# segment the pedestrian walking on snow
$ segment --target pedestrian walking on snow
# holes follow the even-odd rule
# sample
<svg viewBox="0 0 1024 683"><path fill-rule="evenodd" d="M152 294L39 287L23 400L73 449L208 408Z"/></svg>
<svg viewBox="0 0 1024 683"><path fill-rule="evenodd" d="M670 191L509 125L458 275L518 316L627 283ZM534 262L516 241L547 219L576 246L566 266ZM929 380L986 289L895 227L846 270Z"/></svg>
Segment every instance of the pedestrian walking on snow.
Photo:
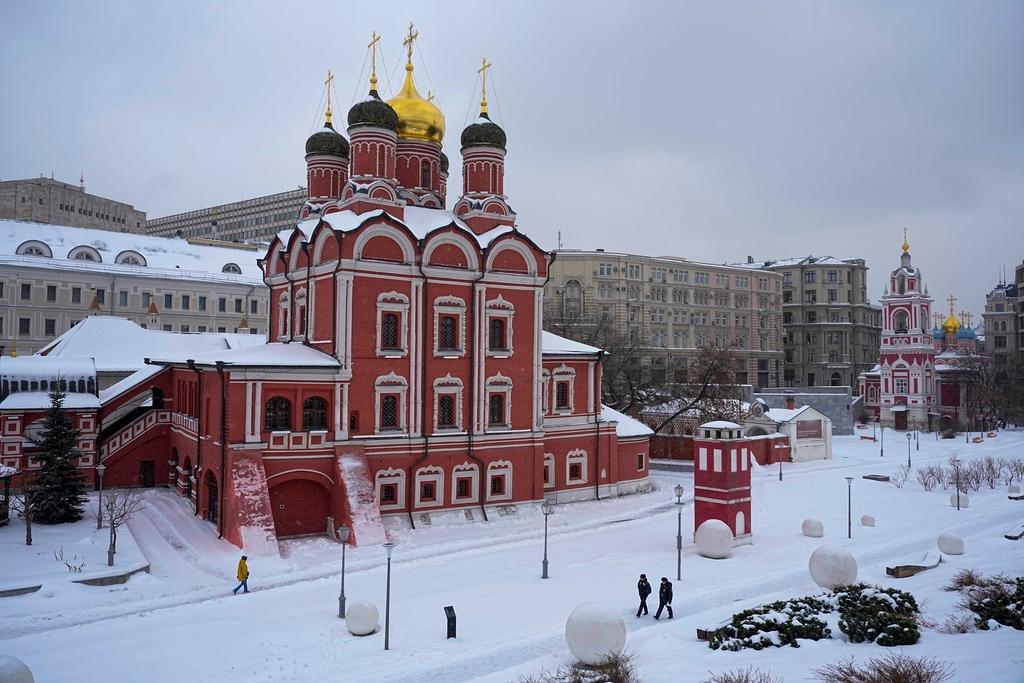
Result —
<svg viewBox="0 0 1024 683"><path fill-rule="evenodd" d="M640 601L636 616L639 618L641 614L648 615L649 613L647 603L647 597L651 594L652 590L650 583L649 583L645 574L641 574L637 585Z"/></svg>
<svg viewBox="0 0 1024 683"><path fill-rule="evenodd" d="M243 555L239 561L237 569L237 578L240 583L233 590L233 594L237 594L238 590L242 588L244 593L248 593L247 581L249 576L249 571L247 565L247 556Z"/></svg>
<svg viewBox="0 0 1024 683"><path fill-rule="evenodd" d="M666 577L662 577L659 592L659 606L655 615L655 619L659 620L663 610L667 608L669 620L673 618L673 610L671 605L673 594L672 583Z"/></svg>

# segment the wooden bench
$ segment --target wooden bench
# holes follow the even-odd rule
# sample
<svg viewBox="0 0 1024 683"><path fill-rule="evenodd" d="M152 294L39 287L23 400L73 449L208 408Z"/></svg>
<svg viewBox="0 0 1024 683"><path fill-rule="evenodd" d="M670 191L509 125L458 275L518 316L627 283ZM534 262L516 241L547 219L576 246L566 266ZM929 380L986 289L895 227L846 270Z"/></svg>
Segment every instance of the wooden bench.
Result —
<svg viewBox="0 0 1024 683"><path fill-rule="evenodd" d="M873 442L877 441L876 437L867 435L861 435L859 436L860 440L864 440Z"/></svg>
<svg viewBox="0 0 1024 683"><path fill-rule="evenodd" d="M895 578L906 578L935 567L941 562L941 554L937 551L928 551L919 556L916 560L886 568L886 574Z"/></svg>
<svg viewBox="0 0 1024 683"><path fill-rule="evenodd" d="M863 475L863 479L874 481L883 482L890 482L890 478L888 475L872 474L867 475Z"/></svg>
<svg viewBox="0 0 1024 683"><path fill-rule="evenodd" d="M1020 524L1012 529L1011 531L1004 535L1004 538L1011 540L1020 540L1024 535L1024 524Z"/></svg>
<svg viewBox="0 0 1024 683"><path fill-rule="evenodd" d="M1016 494L1008 495L1008 499L1012 501L1020 501L1024 500L1024 493L1020 493L1022 494Z"/></svg>

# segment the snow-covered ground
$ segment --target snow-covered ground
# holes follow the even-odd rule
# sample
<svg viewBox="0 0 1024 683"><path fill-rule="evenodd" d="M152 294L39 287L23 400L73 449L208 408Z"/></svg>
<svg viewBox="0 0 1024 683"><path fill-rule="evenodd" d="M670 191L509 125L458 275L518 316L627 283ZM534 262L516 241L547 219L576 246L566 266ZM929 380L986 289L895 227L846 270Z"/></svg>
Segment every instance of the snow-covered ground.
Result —
<svg viewBox="0 0 1024 683"><path fill-rule="evenodd" d="M818 592L807 573L807 557L824 542L846 545L860 562L859 579L913 592L930 620L941 623L954 608L956 595L940 590L958 568L976 568L985 573L1024 574L1024 543L1002 539L1007 529L1024 521L1024 502L1008 501L1004 485L972 494L970 508L958 511L948 506L949 491L924 492L912 478L903 488L862 479L864 473L894 474L907 455L904 436L889 432L883 459L876 443L836 436L834 461L786 465L783 483L774 468L755 472L752 545L737 548L728 561L699 558L692 542L692 504L683 505L684 552L682 581L675 582L675 620L634 618L636 575L675 577L676 505L670 488L681 482L692 493L690 477L656 473L654 493L606 501L559 505L550 519L550 580L540 580L543 518L533 507L487 522L389 530L398 545L393 554L390 651L383 651L383 634L352 638L337 617L340 554L338 545L319 538L285 542L281 558L250 557L250 595L231 595L238 549L216 538L214 528L190 514L183 501L166 491L149 491L145 512L130 527L153 571L111 588L86 587L0 600L0 653L24 658L40 680L168 681L194 677L212 681L506 681L571 662L563 634L565 619L578 603L598 599L613 605L628 622L627 649L636 656L642 681L700 681L710 672L754 664L788 680L806 680L813 668L849 656L868 658L885 652L883 647L833 640L768 651L719 652L696 639L695 628L715 625L735 612L771 600ZM1024 677L1024 632L1006 629L953 636L926 629L910 653L934 656L956 668L956 681L1021 681ZM1005 432L978 445L923 436L913 466L946 461L949 455L1024 458L1024 432ZM381 548L349 549L346 591L349 601L371 599L384 612L385 571ZM915 577L899 580L886 578L884 566L913 553L934 549L937 536L948 529L964 536L967 552ZM24 532L19 522L0 530L3 576L28 573L7 551ZM807 516L824 521L825 539L803 538L799 524ZM846 476L853 476L853 539L846 539ZM443 607L457 609L459 638L446 641ZM99 643L118 650L99 665L91 656ZM862 513L876 517L876 528L859 526ZM39 552L51 550L37 539Z"/></svg>

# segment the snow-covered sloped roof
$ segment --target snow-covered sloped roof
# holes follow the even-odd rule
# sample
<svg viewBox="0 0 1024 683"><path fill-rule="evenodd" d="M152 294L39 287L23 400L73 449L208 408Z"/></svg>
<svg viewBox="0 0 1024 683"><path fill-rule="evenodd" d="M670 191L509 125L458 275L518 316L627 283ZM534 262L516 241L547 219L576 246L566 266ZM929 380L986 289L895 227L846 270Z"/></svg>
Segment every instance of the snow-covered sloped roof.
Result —
<svg viewBox="0 0 1024 683"><path fill-rule="evenodd" d="M580 354L585 355L592 355L600 353L601 349L568 339L547 331L543 331L542 336L542 353L554 355Z"/></svg>
<svg viewBox="0 0 1024 683"><path fill-rule="evenodd" d="M68 380L83 378L95 377L96 367L92 357L77 357L69 356L52 359L36 355L14 357L0 357L0 376L12 379L48 379L60 377Z"/></svg>
<svg viewBox="0 0 1024 683"><path fill-rule="evenodd" d="M148 365L112 385L106 389L100 390L99 394L100 400L104 403L117 396L141 384L164 369L162 366L154 365Z"/></svg>
<svg viewBox="0 0 1024 683"><path fill-rule="evenodd" d="M785 258L779 259L760 261L751 261L739 263L727 264L736 267L740 267L756 269L762 269L774 267L796 266L803 265L849 265L848 260L843 259L831 256L817 256L809 255L809 256Z"/></svg>
<svg viewBox="0 0 1024 683"><path fill-rule="evenodd" d="M626 438L630 437L649 436L654 434L653 430L640 421L616 410L608 406L602 404L600 417L601 421L608 422L616 422L616 433L618 437Z"/></svg>
<svg viewBox="0 0 1024 683"><path fill-rule="evenodd" d="M263 282L262 273L255 261L263 254L249 246L230 247L194 244L185 239L160 237L93 229L7 220L0 220L0 262L27 268L50 268L115 273L129 273L134 276L210 280L251 284ZM51 252L51 256L18 254L19 247L29 242L42 243ZM79 246L90 252L94 249L101 262L69 258L79 252ZM145 264L118 263L120 257L130 256L131 251L141 256ZM229 264L237 265L239 273L225 273L224 268Z"/></svg>
<svg viewBox="0 0 1024 683"><path fill-rule="evenodd" d="M89 316L39 351L38 355L54 358L65 357L93 357L97 371L134 371L145 367L145 357L183 360L214 352L263 345L267 339L262 335L215 333L187 334L145 329L128 319L112 316Z"/></svg>
<svg viewBox="0 0 1024 683"><path fill-rule="evenodd" d="M51 405L49 392L20 392L9 394L0 404L0 410L15 409L25 410L40 409L48 409ZM65 409L77 409L98 408L101 400L92 394L84 393L66 393L63 405Z"/></svg>
<svg viewBox="0 0 1024 683"><path fill-rule="evenodd" d="M810 408L810 406L805 405L798 408L791 409L781 408L774 408L765 410L763 414L765 418L778 422L788 422L794 419L799 415Z"/></svg>
<svg viewBox="0 0 1024 683"><path fill-rule="evenodd" d="M256 366L326 368L337 369L340 364L335 358L309 346L298 343L285 343L276 342L218 351L213 351L189 357L199 365L212 365L221 360L227 367L251 367ZM152 357L152 363L182 362L183 358L168 358Z"/></svg>
<svg viewBox="0 0 1024 683"><path fill-rule="evenodd" d="M465 230L468 234L473 235L480 247L486 247L495 237L513 230L510 226L501 226L476 236L471 229L451 211L408 206L403 209L404 218L400 219L382 209L361 213L356 213L350 210L337 211L323 216L322 220L330 225L335 230L346 232L358 228L369 220L387 215L394 220L404 225L420 240L433 230L453 224ZM321 218L310 218L298 223L295 229L300 230L307 241ZM286 243L295 230L289 229L278 232L278 237L282 243Z"/></svg>
<svg viewBox="0 0 1024 683"><path fill-rule="evenodd" d="M740 425L730 421L718 420L712 421L700 425L701 428L716 429L741 429Z"/></svg>

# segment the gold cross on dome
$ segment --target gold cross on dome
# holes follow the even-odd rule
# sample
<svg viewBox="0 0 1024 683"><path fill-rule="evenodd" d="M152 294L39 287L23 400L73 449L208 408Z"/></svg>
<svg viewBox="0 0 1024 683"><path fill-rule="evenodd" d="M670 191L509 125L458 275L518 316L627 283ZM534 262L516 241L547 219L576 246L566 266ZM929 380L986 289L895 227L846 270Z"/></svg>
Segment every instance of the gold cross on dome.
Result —
<svg viewBox="0 0 1024 683"><path fill-rule="evenodd" d="M412 22L410 22L408 36L403 40L403 44L407 49L407 66L411 66L412 64L413 43L418 37L418 31L414 31L414 26Z"/></svg>
<svg viewBox="0 0 1024 683"><path fill-rule="evenodd" d="M376 55L377 45L380 41L380 37L374 30L371 35L371 42L367 45L371 50L371 73L370 80L371 90L376 90L377 79L376 74Z"/></svg>
<svg viewBox="0 0 1024 683"><path fill-rule="evenodd" d="M326 122L330 123L332 118L331 95L334 76L330 69L328 69L325 85L327 89L327 105L325 115Z"/></svg>
<svg viewBox="0 0 1024 683"><path fill-rule="evenodd" d="M956 297L950 295L947 300L949 307L950 315L953 315L954 311L955 304L957 301Z"/></svg>
<svg viewBox="0 0 1024 683"><path fill-rule="evenodd" d="M433 102L433 100L437 97L431 92L433 91L429 90L428 91L427 99L426 97L427 102Z"/></svg>
<svg viewBox="0 0 1024 683"><path fill-rule="evenodd" d="M487 113L486 88L486 71L493 65L487 61L486 56L482 60L482 66L477 71L477 73L481 74L481 101L480 105L482 114Z"/></svg>

